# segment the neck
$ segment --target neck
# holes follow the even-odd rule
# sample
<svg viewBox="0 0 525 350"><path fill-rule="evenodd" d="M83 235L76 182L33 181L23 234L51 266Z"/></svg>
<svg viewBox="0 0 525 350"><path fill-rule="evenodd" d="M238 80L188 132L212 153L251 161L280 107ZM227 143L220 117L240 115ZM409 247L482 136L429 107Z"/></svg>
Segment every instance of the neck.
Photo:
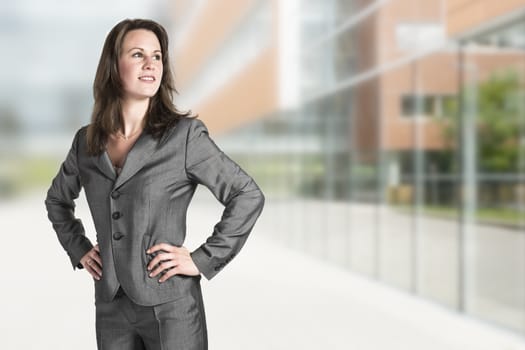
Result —
<svg viewBox="0 0 525 350"><path fill-rule="evenodd" d="M122 120L123 118L122 133L126 136L135 133L136 131L143 128L143 124L144 120L149 104L149 99L139 100L141 101L133 100L122 100L121 106L122 110Z"/></svg>

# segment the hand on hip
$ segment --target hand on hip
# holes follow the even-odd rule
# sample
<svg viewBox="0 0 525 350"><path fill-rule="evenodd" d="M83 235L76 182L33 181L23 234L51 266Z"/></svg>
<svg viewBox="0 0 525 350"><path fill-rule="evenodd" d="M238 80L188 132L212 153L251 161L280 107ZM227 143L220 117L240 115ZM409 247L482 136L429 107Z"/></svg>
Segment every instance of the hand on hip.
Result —
<svg viewBox="0 0 525 350"><path fill-rule="evenodd" d="M96 280L100 280L102 273L102 261L100 255L99 247L97 243L88 253L87 253L81 258L80 262L83 266Z"/></svg>
<svg viewBox="0 0 525 350"><path fill-rule="evenodd" d="M152 277L157 276L159 273L164 272L162 276L159 280L159 282L163 282L173 276L178 274L182 275L195 276L200 274L200 272L194 263L187 248L183 247L179 247L166 243L161 243L150 247L147 251L148 254L158 252L154 258L149 263L147 267L148 271L152 271L148 274Z"/></svg>

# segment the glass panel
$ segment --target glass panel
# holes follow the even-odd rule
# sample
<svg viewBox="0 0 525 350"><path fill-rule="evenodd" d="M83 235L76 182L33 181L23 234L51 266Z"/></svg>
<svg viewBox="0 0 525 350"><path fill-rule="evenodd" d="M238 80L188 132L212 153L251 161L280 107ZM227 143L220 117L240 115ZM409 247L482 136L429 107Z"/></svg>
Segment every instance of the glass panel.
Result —
<svg viewBox="0 0 525 350"><path fill-rule="evenodd" d="M301 37L307 45L310 42L318 40L335 29L336 25L335 20L336 13L335 0L300 0L301 26Z"/></svg>
<svg viewBox="0 0 525 350"><path fill-rule="evenodd" d="M351 170L351 196L352 201L350 218L350 261L352 268L357 271L370 275L376 275L376 262L378 223L378 206L379 200L378 181L379 177L378 126L379 100L378 79L371 79L360 84L352 89L351 108L352 135Z"/></svg>
<svg viewBox="0 0 525 350"><path fill-rule="evenodd" d="M299 188L301 198L304 227L303 233L304 237L303 245L305 250L310 253L319 256L324 255L326 242L323 238L325 230L323 216L322 218L324 189L326 171L322 148L323 128L322 120L321 116L322 106L318 103L313 102L304 106L299 113L303 117L302 128L302 141L305 146L302 152L301 159L302 176Z"/></svg>
<svg viewBox="0 0 525 350"><path fill-rule="evenodd" d="M378 35L377 30L377 24L378 18L376 12L367 17L356 26L351 27L347 30L336 37L331 48L333 51L333 65L335 73L335 81L341 81L346 80L353 76L371 69L377 65L377 46L369 44L377 40ZM330 47L325 43L322 50L316 53L324 55Z"/></svg>
<svg viewBox="0 0 525 350"><path fill-rule="evenodd" d="M387 71L381 76L381 176L382 204L380 214L380 236L379 240L380 258L380 279L402 288L409 290L413 288L414 234L414 163L415 133L414 123L404 120L402 104L403 97L408 94L412 94L414 77L411 67L405 65L399 68Z"/></svg>
<svg viewBox="0 0 525 350"><path fill-rule="evenodd" d="M334 80L334 76L332 64L333 44L333 40L326 40L326 35L334 30L335 26L334 19L334 15L333 0L303 0L300 2L301 20L300 18L301 76L300 85L303 94L312 95L320 92L328 87L333 85Z"/></svg>
<svg viewBox="0 0 525 350"><path fill-rule="evenodd" d="M313 47L308 47L303 50L303 55L301 69L302 74L301 81L301 88L303 93L308 96L314 95L322 92L334 86L336 78L336 73L332 64L333 48L334 44L333 41L327 41Z"/></svg>
<svg viewBox="0 0 525 350"><path fill-rule="evenodd" d="M325 166L327 171L325 178L325 211L322 215L325 221L326 243L326 255L329 260L345 265L348 261L349 218L348 214L350 206L348 202L349 198L350 172L349 144L350 137L349 118L348 113L350 102L346 92L342 91L329 98L323 103L324 135L323 146L325 150Z"/></svg>
<svg viewBox="0 0 525 350"><path fill-rule="evenodd" d="M340 25L348 21L349 18L351 18L364 9L368 6L377 1L374 0L335 0L336 16L336 24Z"/></svg>
<svg viewBox="0 0 525 350"><path fill-rule="evenodd" d="M471 121L472 128L463 130L467 140L471 140L475 151L466 161L465 170L474 169L472 178L475 188L465 199L465 215L467 259L467 312L498 322L515 329L524 330L525 318L525 244L524 227L525 217L523 193L524 189L525 105L525 34L523 20L516 24L481 36L467 43L464 48L464 92L465 118Z"/></svg>
<svg viewBox="0 0 525 350"><path fill-rule="evenodd" d="M416 101L414 124L416 129L414 162L415 172L414 184L416 205L417 255L418 263L417 286L418 293L455 308L460 307L460 296L459 273L461 269L460 260L460 236L457 182L459 178L457 164L458 154L456 130L459 126L458 117L458 97L459 75L457 62L458 58L457 49L448 48L413 62L414 80L414 94Z"/></svg>

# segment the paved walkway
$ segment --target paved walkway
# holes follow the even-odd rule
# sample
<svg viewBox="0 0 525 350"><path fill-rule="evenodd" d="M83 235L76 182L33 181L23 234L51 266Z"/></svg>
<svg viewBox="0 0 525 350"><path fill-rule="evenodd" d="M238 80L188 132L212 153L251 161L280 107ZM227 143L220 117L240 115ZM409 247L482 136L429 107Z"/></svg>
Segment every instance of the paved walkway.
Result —
<svg viewBox="0 0 525 350"><path fill-rule="evenodd" d="M377 350L381 349L424 350L510 350L525 349L525 338L517 334L453 312L441 306L409 295L377 282L366 279L332 265L273 243L262 224L253 233L243 250L232 263L211 281L202 280L209 330L210 350L335 349ZM95 349L94 310L92 281L84 271L73 271L46 218L42 194L6 202L0 202L0 231L2 235L3 249L0 260L3 278L0 303L1 315L0 328L3 349L69 349L81 350ZM201 192L189 208L187 248L193 249L210 233L222 209ZM94 234L87 206L80 200L77 212L82 217L91 239Z"/></svg>

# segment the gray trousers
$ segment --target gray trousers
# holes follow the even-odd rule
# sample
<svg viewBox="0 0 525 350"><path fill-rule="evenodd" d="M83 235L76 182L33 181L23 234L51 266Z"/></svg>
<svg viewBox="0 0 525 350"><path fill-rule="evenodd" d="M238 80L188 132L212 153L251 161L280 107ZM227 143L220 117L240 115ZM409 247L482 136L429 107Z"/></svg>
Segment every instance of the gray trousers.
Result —
<svg viewBox="0 0 525 350"><path fill-rule="evenodd" d="M153 306L142 306L132 302L120 287L115 299L110 302L95 301L96 311L96 325L97 345L99 350L208 350L206 321L200 283L197 283L191 293L175 301Z"/></svg>

